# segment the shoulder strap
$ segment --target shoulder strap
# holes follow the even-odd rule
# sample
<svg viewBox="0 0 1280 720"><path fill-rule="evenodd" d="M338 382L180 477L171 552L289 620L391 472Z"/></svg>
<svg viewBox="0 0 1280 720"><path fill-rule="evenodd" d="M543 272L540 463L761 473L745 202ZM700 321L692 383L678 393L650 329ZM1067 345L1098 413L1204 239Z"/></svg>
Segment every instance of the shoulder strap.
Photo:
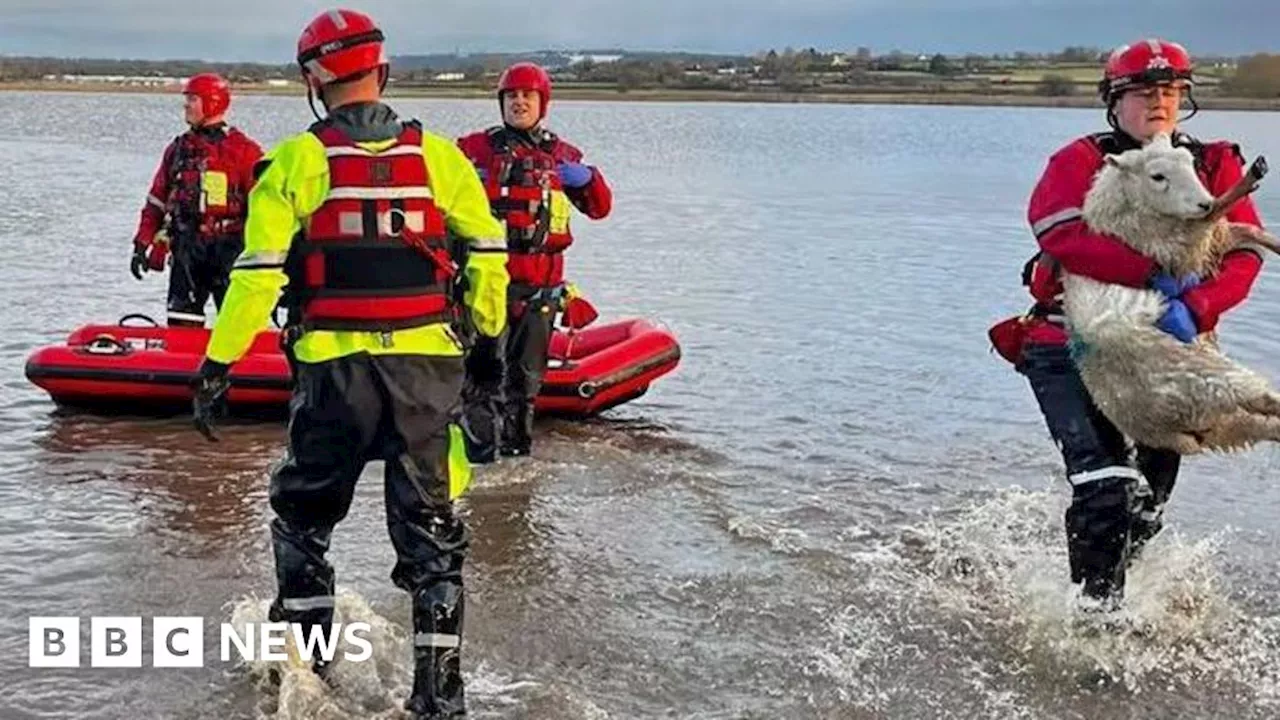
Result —
<svg viewBox="0 0 1280 720"><path fill-rule="evenodd" d="M1125 138L1114 132L1109 131L1092 134L1087 137L1103 155L1114 155L1122 153L1132 148Z"/></svg>
<svg viewBox="0 0 1280 720"><path fill-rule="evenodd" d="M492 152L496 155L506 154L510 149L510 145L508 136L505 130L502 126L495 126L486 130Z"/></svg>

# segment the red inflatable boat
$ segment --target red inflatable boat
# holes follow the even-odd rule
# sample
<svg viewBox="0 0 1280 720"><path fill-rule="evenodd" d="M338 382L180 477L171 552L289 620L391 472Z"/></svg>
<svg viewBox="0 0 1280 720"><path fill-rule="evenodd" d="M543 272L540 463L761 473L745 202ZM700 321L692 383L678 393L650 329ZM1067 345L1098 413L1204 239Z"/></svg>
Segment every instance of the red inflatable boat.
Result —
<svg viewBox="0 0 1280 720"><path fill-rule="evenodd" d="M189 385L203 357L210 330L202 328L160 327L147 316L129 315L114 325L86 325L72 332L64 345L47 346L32 353L26 364L26 378L46 391L58 405L127 413L145 413L190 408L191 396ZM675 369L680 359L680 348L672 333L647 320L631 319L608 324L598 324L573 333L555 332L549 353L549 368L535 406L539 413L581 417L590 416L642 396L653 381ZM278 344L278 330L260 332L245 357L232 367L227 402L232 413L249 415L286 413L290 394L288 364Z"/></svg>

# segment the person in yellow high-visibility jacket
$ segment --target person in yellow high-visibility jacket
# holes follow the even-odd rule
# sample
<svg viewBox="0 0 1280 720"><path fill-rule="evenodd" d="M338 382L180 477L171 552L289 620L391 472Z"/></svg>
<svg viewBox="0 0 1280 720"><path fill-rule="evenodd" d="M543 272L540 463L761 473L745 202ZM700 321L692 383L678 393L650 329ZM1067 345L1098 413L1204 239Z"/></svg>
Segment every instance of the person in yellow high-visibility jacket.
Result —
<svg viewBox="0 0 1280 720"><path fill-rule="evenodd" d="M452 500L469 485L470 471L459 426L464 368L458 321L463 317L484 337L500 336L506 322L506 242L473 166L451 141L424 131L416 121L404 122L380 98L388 72L380 32L370 17L347 9L323 12L305 29L297 47L303 75L329 111L327 118L276 146L262 160L250 199L244 251L238 259L196 383L195 422L210 438L213 409L229 385L228 370L266 326L284 286L291 319L286 329L295 374L287 457L271 477L272 533L279 588L269 618L331 630L334 607L334 571L324 558L333 528L346 515L361 471L368 460L385 459L388 527L398 557L392 580L413 595L415 681L406 708L414 718L461 717L465 712L460 656L463 604L462 572L470 533L453 511Z"/></svg>

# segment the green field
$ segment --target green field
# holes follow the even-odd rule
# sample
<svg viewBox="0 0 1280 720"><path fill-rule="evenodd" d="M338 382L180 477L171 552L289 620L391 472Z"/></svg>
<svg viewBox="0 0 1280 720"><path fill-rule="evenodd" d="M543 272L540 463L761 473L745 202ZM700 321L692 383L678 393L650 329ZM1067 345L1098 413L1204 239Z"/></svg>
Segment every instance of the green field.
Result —
<svg viewBox="0 0 1280 720"><path fill-rule="evenodd" d="M966 78L973 79L985 78L995 82L1006 81L1012 84L1040 84L1047 75L1064 76L1079 85L1094 86L1101 77L1101 69L1095 66L1072 66L1051 66L1028 68L1012 68L1006 71L995 70L965 75ZM1196 77L1200 84L1212 86L1219 84L1227 71L1211 67L1196 72Z"/></svg>

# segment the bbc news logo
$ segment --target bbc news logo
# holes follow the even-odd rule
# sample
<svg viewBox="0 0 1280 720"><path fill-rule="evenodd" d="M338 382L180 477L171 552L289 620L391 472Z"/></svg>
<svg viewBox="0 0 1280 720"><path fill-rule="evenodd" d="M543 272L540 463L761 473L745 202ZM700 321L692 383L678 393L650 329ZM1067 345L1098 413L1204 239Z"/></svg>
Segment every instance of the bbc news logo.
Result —
<svg viewBox="0 0 1280 720"><path fill-rule="evenodd" d="M317 625L305 632L300 624L268 622L245 624L243 628L227 623L220 624L220 657L222 662L241 661L290 661L292 653L308 665L318 660L332 663L342 645L344 661L361 662L372 658L373 646L368 637L372 627L364 622L334 623L327 634ZM143 617L91 617L89 625L89 666L97 668L143 668ZM200 617L153 617L151 625L151 666L158 668L197 668L205 665L205 620ZM29 617L29 668L81 668L81 617Z"/></svg>

